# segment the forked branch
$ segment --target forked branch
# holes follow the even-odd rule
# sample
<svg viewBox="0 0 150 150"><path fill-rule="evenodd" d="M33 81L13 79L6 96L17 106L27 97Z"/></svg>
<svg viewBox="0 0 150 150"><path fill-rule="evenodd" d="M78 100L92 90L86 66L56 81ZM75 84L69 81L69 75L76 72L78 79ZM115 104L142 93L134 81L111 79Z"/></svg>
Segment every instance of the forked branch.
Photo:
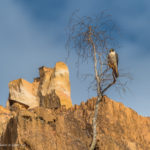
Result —
<svg viewBox="0 0 150 150"><path fill-rule="evenodd" d="M116 78L114 74L115 73L112 73L113 77L113 81L106 87L105 87L103 91L102 89L102 96L106 90L107 92L107 88L108 90L112 85L116 83Z"/></svg>

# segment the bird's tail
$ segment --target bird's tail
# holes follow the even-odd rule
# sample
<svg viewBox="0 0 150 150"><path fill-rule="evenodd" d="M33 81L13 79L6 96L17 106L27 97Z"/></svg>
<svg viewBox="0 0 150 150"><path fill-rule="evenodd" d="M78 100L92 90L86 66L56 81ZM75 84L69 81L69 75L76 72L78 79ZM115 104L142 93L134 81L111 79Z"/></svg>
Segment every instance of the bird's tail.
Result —
<svg viewBox="0 0 150 150"><path fill-rule="evenodd" d="M116 67L113 68L113 72L116 78L119 76L118 69L117 65Z"/></svg>

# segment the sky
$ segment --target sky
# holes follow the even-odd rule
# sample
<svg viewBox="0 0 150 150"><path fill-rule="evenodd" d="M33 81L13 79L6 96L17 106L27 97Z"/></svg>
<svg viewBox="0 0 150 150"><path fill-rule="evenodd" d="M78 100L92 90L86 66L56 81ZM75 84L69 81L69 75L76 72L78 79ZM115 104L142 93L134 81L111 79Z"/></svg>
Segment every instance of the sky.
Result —
<svg viewBox="0 0 150 150"><path fill-rule="evenodd" d="M129 90L124 94L120 94L114 89L109 89L107 95L118 102L122 103L126 106L131 108L141 115L146 116L150 116L150 78L150 49L149 51L150 43L149 41L150 37L150 1L144 0L140 1L134 0L130 1L130 0L123 1L123 0L72 0L43 0L45 1L37 0L1 0L0 3L0 66L1 70L0 77L0 105L5 106L9 94L8 83L13 80L20 78L23 78L32 83L34 77L39 76L38 69L41 66L54 67L55 63L59 61L65 61L67 54L65 47L66 37L65 29L66 29L71 14L78 8L81 16L87 15L86 16L97 14L104 10L109 14L111 14L114 21L119 28L121 33L121 37L119 41L120 48L116 49L119 55L119 67L126 71L131 73L133 80L128 85ZM77 75L77 70L75 64L76 58L73 54L66 64L68 65L70 73L71 91L71 96L73 104L80 104L81 101L85 101L90 98L97 95L94 91L88 91L89 82L86 80L81 80ZM90 66L86 65L81 67L82 72L90 71Z"/></svg>

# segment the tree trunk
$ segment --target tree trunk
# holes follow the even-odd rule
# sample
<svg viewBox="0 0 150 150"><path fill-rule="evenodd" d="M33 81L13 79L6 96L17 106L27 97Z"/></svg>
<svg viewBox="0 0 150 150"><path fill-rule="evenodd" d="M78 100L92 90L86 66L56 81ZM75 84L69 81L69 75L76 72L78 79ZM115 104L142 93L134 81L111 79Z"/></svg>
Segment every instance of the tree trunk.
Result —
<svg viewBox="0 0 150 150"><path fill-rule="evenodd" d="M90 149L90 150L94 150L94 149L96 145L96 141L97 133L96 129L97 125L97 118L98 112L99 102L100 102L102 98L100 86L100 79L98 75L97 66L97 64L96 51L94 43L91 41L93 47L94 55L94 64L95 76L97 84L97 95L98 99L97 99L94 112L93 123L93 136L92 143Z"/></svg>

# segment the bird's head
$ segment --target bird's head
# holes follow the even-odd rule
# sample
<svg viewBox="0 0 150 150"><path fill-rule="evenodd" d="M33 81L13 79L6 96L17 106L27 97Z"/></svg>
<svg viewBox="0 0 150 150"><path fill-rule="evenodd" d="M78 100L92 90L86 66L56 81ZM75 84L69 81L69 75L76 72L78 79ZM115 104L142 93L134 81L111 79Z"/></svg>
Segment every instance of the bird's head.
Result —
<svg viewBox="0 0 150 150"><path fill-rule="evenodd" d="M114 52L114 49L112 47L109 52Z"/></svg>

